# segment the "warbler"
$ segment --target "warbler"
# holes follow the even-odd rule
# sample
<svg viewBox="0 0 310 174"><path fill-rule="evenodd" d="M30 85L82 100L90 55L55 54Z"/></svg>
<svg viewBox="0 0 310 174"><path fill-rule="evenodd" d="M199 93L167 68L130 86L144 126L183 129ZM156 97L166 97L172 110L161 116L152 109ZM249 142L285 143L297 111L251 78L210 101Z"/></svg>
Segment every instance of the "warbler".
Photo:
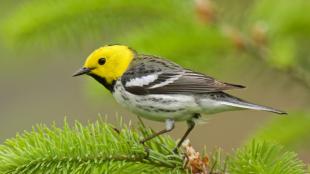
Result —
<svg viewBox="0 0 310 174"><path fill-rule="evenodd" d="M208 115L226 111L245 109L267 111L279 114L286 114L285 112L268 107L254 104L243 100L223 92L227 90L244 88L244 86L219 81L207 75L187 69L175 63L160 57L149 55L139 54L134 50L125 45L106 45L96 50L89 55L81 69L76 72L73 76L77 76L85 74L91 76L100 83L112 93L117 102L139 116L152 120L165 122L165 129L143 139L141 144L159 135L172 131L176 121L187 121L188 128L174 150L176 151L194 127L197 120L201 118L203 114Z"/></svg>

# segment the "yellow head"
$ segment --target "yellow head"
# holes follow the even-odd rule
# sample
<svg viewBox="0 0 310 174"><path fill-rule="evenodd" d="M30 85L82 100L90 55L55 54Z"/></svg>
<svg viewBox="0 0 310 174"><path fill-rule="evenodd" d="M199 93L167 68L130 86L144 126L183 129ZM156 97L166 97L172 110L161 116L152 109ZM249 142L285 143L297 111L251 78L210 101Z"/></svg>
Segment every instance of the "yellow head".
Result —
<svg viewBox="0 0 310 174"><path fill-rule="evenodd" d="M102 83L104 81L106 87L108 87L106 85L110 85L120 77L122 76L124 72L125 72L135 56L135 52L133 50L126 46L122 45L113 45L109 46L104 46L96 50L89 55L84 64L83 68L77 72L72 76L79 76L77 75L87 74L93 77L97 80Z"/></svg>

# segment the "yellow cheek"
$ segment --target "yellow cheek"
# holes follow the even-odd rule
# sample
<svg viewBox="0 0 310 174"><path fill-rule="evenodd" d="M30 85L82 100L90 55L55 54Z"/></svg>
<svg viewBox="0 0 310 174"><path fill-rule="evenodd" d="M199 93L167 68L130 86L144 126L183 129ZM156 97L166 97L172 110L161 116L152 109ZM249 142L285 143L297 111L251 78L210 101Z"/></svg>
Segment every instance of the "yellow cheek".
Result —
<svg viewBox="0 0 310 174"><path fill-rule="evenodd" d="M128 47L124 46L117 46L119 45L114 46L104 47L97 50L88 57L85 63L84 67L92 68L96 68L91 72L103 78L108 82L106 83L111 83L115 80L119 79L127 69L129 65L134 57L134 54ZM106 57L106 63L103 65L98 65L98 62L97 62L100 57Z"/></svg>
<svg viewBox="0 0 310 174"><path fill-rule="evenodd" d="M97 67L96 69L92 70L92 73L97 75L105 79L108 83L112 83L113 81L118 79L118 77L121 77L117 75L115 71L113 71L113 69L106 67Z"/></svg>

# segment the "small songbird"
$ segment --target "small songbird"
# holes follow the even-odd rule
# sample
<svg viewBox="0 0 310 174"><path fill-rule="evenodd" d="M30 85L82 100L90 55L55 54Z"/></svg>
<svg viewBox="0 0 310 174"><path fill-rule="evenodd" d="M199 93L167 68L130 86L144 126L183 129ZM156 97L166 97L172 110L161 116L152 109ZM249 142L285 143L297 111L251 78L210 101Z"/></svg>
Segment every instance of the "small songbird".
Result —
<svg viewBox="0 0 310 174"><path fill-rule="evenodd" d="M143 139L141 144L159 135L172 131L176 121L186 121L188 125L188 129L178 143L175 150L177 150L193 128L197 120L201 118L203 114L207 115L227 111L247 109L267 111L279 114L287 114L284 112L268 107L254 104L222 92L227 90L245 88L243 86L219 81L209 76L184 68L177 64L165 59L156 56L139 54L134 50L124 45L107 45L96 50L88 56L83 67L72 76L77 76L87 74L95 79L109 90L113 95L117 102L139 116L152 120L165 122L165 129Z"/></svg>

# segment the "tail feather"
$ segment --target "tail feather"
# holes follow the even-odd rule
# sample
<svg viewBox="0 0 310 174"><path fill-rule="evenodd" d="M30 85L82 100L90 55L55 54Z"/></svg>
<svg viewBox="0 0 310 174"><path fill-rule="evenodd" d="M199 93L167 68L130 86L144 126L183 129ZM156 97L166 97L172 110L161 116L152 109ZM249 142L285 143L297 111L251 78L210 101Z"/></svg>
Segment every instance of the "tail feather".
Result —
<svg viewBox="0 0 310 174"><path fill-rule="evenodd" d="M245 86L236 84L228 83L224 82L225 84L233 88L247 88Z"/></svg>
<svg viewBox="0 0 310 174"><path fill-rule="evenodd" d="M255 104L248 102L238 98L225 93L222 94L225 94L221 100L222 100L222 104L239 108L248 109L264 111L270 112L278 114L287 114L286 112L269 107Z"/></svg>

